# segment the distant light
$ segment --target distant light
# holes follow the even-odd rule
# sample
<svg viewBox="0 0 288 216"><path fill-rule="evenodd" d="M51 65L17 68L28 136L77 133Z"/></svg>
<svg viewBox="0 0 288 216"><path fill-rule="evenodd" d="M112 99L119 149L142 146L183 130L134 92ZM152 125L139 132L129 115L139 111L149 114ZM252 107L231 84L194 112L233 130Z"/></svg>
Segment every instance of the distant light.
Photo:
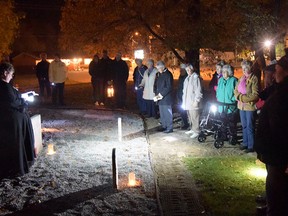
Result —
<svg viewBox="0 0 288 216"><path fill-rule="evenodd" d="M144 59L144 50L135 50L134 55L135 59Z"/></svg>
<svg viewBox="0 0 288 216"><path fill-rule="evenodd" d="M269 48L272 44L271 40L266 40L264 43L265 47Z"/></svg>
<svg viewBox="0 0 288 216"><path fill-rule="evenodd" d="M139 32L135 32L135 35L138 36L139 34Z"/></svg>

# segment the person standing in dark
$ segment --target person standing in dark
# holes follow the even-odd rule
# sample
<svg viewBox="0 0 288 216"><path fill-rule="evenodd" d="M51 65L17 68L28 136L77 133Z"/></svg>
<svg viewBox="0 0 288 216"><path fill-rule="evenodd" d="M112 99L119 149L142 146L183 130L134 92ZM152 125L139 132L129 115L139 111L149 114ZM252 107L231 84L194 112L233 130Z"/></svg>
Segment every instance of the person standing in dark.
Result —
<svg viewBox="0 0 288 216"><path fill-rule="evenodd" d="M56 105L58 100L60 105L64 105L64 89L65 81L67 77L67 68L64 62L61 61L60 56L59 54L55 54L55 59L51 63L49 66L49 79L51 83L52 87L52 101L53 105Z"/></svg>
<svg viewBox="0 0 288 216"><path fill-rule="evenodd" d="M146 104L146 103L143 97L143 88L138 88L144 76L145 71L147 70L147 66L143 65L143 63L142 59L135 59L137 66L134 70L133 75L134 86L136 91L136 96L137 104L139 108L140 112L140 114L144 115L147 113Z"/></svg>
<svg viewBox="0 0 288 216"><path fill-rule="evenodd" d="M114 59L112 64L113 72L113 81L114 85L115 93L116 104L117 108L121 108L121 109L126 107L126 85L129 75L129 69L127 64L123 59L122 61L122 56L121 52L118 52L116 55L115 59Z"/></svg>
<svg viewBox="0 0 288 216"><path fill-rule="evenodd" d="M288 131L288 124L287 126L288 118L288 73L288 58L284 56L276 63L275 80L277 84L273 92L265 102L265 103L261 110L255 140L255 149L259 160L266 164L267 173L266 182L267 215L269 216L288 215L288 141L287 137Z"/></svg>
<svg viewBox="0 0 288 216"><path fill-rule="evenodd" d="M89 67L89 73L91 77L91 81L93 89L93 99L96 106L100 105L103 106L104 104L105 92L104 73L103 74L101 70L100 67L100 62L99 57L98 55L94 55L93 60L90 62Z"/></svg>
<svg viewBox="0 0 288 216"><path fill-rule="evenodd" d="M44 98L44 94L46 88L47 97L48 99L51 95L51 88L49 78L49 67L50 63L46 60L47 58L47 54L45 53L41 53L40 56L41 60L36 66L36 77L37 75L40 91L40 98L41 96L43 100Z"/></svg>
<svg viewBox="0 0 288 216"><path fill-rule="evenodd" d="M178 102L180 115L182 120L182 124L181 129L183 130L187 130L189 127L189 125L187 111L182 108L182 100L183 92L184 82L187 76L187 74L186 69L185 71L186 66L185 64L181 64L180 67L180 74L178 79L177 96L177 100Z"/></svg>
<svg viewBox="0 0 288 216"><path fill-rule="evenodd" d="M31 120L26 110L27 105L23 98L21 98L21 94L10 83L14 75L14 67L9 63L0 63L0 77L1 75L0 84L0 179L24 175L24 174L29 172L29 168L33 163L35 158L34 147L34 138Z"/></svg>
<svg viewBox="0 0 288 216"><path fill-rule="evenodd" d="M104 79L104 83L107 84L107 82L113 79L112 64L112 59L108 57L108 52L107 50L103 50L102 55L102 59L101 57L99 64L100 62L100 73L103 77Z"/></svg>
<svg viewBox="0 0 288 216"><path fill-rule="evenodd" d="M219 79L222 77L222 67L226 64L225 61L222 60L220 61L216 64L216 71L213 75L211 81L209 83L209 89L211 97L211 100L215 100L216 102L216 92L218 84Z"/></svg>
<svg viewBox="0 0 288 216"><path fill-rule="evenodd" d="M172 96L173 88L173 77L171 72L165 67L165 63L162 61L158 61L156 65L156 67L160 74L157 80L156 87L156 91L154 99L155 102L157 102L159 106L160 118L162 126L163 127L158 130L166 133L172 133L173 131L173 119L172 106L173 100Z"/></svg>

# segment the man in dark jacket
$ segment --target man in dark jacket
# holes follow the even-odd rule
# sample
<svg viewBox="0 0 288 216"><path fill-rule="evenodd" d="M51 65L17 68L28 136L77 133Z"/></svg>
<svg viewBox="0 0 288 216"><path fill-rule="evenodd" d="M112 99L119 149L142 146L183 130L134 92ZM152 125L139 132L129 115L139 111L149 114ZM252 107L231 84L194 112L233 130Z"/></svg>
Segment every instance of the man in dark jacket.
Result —
<svg viewBox="0 0 288 216"><path fill-rule="evenodd" d="M165 133L169 133L173 132L173 121L172 106L173 98L172 100L173 82L173 77L171 72L165 67L165 63L162 61L158 61L156 65L156 67L160 73L158 79L157 78L155 97L153 101L158 102L160 115L160 121L161 119L162 128L159 130L164 132Z"/></svg>
<svg viewBox="0 0 288 216"><path fill-rule="evenodd" d="M288 215L288 141L287 137L288 131L288 88L288 57L283 57L277 62L276 66L275 79L277 84L273 92L266 101L261 111L259 118L259 122L256 135L255 149L257 153L257 157L266 164L267 173L266 184L267 208L267 215Z"/></svg>
<svg viewBox="0 0 288 216"><path fill-rule="evenodd" d="M129 75L129 69L127 64L124 60L120 59L122 58L122 55L119 51L116 55L115 60L114 59L112 64L113 72L113 77L115 93L116 104L117 108L121 108L121 109L126 107L126 85Z"/></svg>
<svg viewBox="0 0 288 216"><path fill-rule="evenodd" d="M40 91L40 95L43 99L44 95L45 87L46 89L47 97L50 97L51 95L51 89L49 79L48 70L49 72L49 67L50 63L46 60L47 58L47 54L45 53L41 53L40 56L41 60L42 59L36 66L36 77L37 75Z"/></svg>
<svg viewBox="0 0 288 216"><path fill-rule="evenodd" d="M104 106L105 90L104 75L102 71L101 71L99 58L98 55L94 55L93 60L90 62L89 67L89 73L91 77L91 81L93 89L93 99L96 106L100 105Z"/></svg>

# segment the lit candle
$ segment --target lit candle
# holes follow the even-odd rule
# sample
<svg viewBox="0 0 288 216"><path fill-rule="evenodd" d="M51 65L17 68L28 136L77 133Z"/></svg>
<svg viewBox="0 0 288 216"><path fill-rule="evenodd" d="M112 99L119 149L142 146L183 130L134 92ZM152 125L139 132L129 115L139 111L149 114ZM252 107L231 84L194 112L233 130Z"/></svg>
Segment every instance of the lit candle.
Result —
<svg viewBox="0 0 288 216"><path fill-rule="evenodd" d="M48 155L52 155L56 153L54 150L54 145L52 144L48 144L48 148L47 153Z"/></svg>
<svg viewBox="0 0 288 216"><path fill-rule="evenodd" d="M131 172L130 171L128 178L128 186L134 187L135 185L136 187L136 180L135 173Z"/></svg>

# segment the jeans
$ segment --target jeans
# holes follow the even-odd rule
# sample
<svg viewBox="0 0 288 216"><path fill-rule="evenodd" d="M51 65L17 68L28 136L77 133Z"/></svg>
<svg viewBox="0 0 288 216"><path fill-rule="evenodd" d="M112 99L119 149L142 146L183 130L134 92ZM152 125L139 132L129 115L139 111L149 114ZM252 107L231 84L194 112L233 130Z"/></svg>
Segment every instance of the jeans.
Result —
<svg viewBox="0 0 288 216"><path fill-rule="evenodd" d="M62 83L54 83L54 85L52 87L52 102L55 106L57 103L57 98L58 100L60 105L64 105L64 82Z"/></svg>
<svg viewBox="0 0 288 216"><path fill-rule="evenodd" d="M161 124L162 122L162 127L167 129L168 130L173 130L173 121L172 106L170 105L159 105L160 116Z"/></svg>
<svg viewBox="0 0 288 216"><path fill-rule="evenodd" d="M240 117L242 126L243 138L243 146L247 146L248 149L253 149L254 145L255 124L255 111L248 111L240 110Z"/></svg>

